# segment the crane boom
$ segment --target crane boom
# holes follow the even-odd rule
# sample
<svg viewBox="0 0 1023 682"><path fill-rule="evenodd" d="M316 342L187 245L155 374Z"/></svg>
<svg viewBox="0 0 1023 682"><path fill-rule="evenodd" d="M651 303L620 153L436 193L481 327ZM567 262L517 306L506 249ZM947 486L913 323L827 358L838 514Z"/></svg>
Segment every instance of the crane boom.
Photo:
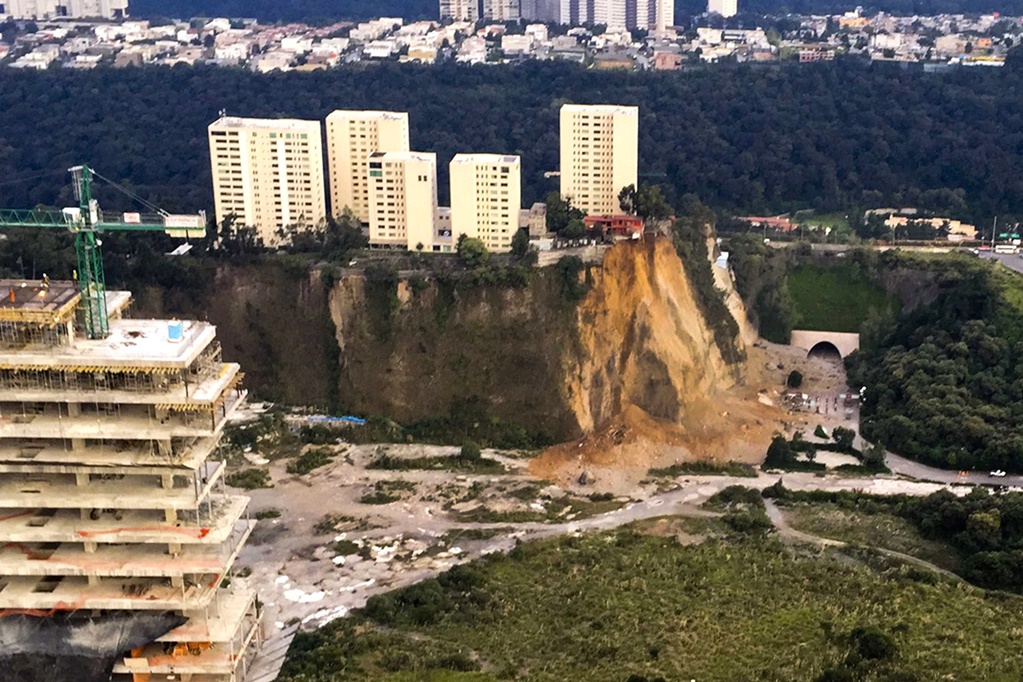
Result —
<svg viewBox="0 0 1023 682"><path fill-rule="evenodd" d="M96 235L105 232L163 232L175 238L201 237L205 235L206 218L203 212L193 215L177 216L161 211L155 214L125 213L116 217L103 215L92 195L93 170L84 165L69 169L75 179L75 191L80 206L59 211L48 209L0 209L0 229L7 227L64 229L74 234L77 259L77 278L82 298L83 321L88 337L92 339L102 339L109 335L109 319L106 302L106 288L100 241Z"/></svg>

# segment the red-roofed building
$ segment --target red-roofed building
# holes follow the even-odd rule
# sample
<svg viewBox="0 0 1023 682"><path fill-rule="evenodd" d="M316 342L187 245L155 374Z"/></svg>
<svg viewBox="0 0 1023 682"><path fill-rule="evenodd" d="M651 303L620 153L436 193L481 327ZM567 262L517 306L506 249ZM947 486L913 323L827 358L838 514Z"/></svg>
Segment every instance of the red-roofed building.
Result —
<svg viewBox="0 0 1023 682"><path fill-rule="evenodd" d="M641 238L645 226L641 218L629 215L598 215L594 216L586 216L584 220L587 230L600 230L602 237L606 240L637 239Z"/></svg>

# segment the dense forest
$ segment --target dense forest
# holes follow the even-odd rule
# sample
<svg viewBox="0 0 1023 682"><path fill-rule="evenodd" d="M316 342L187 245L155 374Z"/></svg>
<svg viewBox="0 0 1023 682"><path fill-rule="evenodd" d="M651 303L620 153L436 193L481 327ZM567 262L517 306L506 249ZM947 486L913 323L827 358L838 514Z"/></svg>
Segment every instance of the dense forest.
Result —
<svg viewBox="0 0 1023 682"><path fill-rule="evenodd" d="M868 439L882 442L895 452L941 467L967 469L1023 471L1023 314L1020 277L995 270L993 266L964 256L936 261L916 260L911 267L934 267L939 290L934 301L898 316L897 320L874 319L861 339L861 349L847 360L851 385L866 387L861 410L861 433ZM882 270L906 267L902 256L884 253L880 258Z"/></svg>
<svg viewBox="0 0 1023 682"><path fill-rule="evenodd" d="M957 196L956 216L989 225L990 216L1023 214L1023 73L1013 68L960 70L940 75L849 61L791 68L723 67L676 73L607 73L559 63L534 63L514 68L378 65L305 74L256 75L239 69L184 67L81 71L0 72L0 207L63 204L70 200L63 169L83 161L172 212L212 207L206 128L222 108L233 115L322 119L335 108L378 108L410 111L413 148L438 152L441 202L447 202L447 163L456 152L493 152L522 154L524 203L542 199L557 183L543 175L558 166L558 109L563 102L608 102L640 105L640 182L662 185L669 202L677 205L684 194L691 193L716 210L767 213L806 207L827 211L918 202L932 196ZM109 208L119 207L114 196L100 195Z"/></svg>
<svg viewBox="0 0 1023 682"><path fill-rule="evenodd" d="M186 18L202 16L254 17L266 22L289 21L307 21L360 20L382 16L399 16L407 19L438 18L438 0L131 0L131 14L138 17L171 17ZM901 15L928 15L942 13L980 13L999 12L1010 15L1023 15L1023 0L870 0L860 3L843 0L740 0L739 6L744 15L737 22L767 14L782 15L790 13L809 14L841 13L854 9L859 3L868 12L880 11ZM675 22L681 26L692 16L706 11L707 4L701 0L675 0Z"/></svg>

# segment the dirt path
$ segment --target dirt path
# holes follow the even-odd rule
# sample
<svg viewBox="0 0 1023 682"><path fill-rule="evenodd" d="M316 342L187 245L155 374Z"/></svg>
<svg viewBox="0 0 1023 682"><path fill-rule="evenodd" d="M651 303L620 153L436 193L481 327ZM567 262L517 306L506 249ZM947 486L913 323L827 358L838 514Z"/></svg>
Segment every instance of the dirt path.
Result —
<svg viewBox="0 0 1023 682"><path fill-rule="evenodd" d="M794 529L790 526L783 512L777 506L773 500L767 499L765 503L767 513L781 536L800 542L826 547L846 547L851 545L846 542L818 536ZM957 575L932 563L914 556L893 550L870 545L868 548L886 556L929 570L960 584L969 584L963 579Z"/></svg>

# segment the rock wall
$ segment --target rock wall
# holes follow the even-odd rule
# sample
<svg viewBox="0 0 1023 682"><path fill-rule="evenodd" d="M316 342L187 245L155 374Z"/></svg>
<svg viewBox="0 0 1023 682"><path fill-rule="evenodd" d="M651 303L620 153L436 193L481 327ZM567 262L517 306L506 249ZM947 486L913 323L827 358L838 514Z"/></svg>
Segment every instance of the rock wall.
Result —
<svg viewBox="0 0 1023 682"><path fill-rule="evenodd" d="M623 243L609 250L602 264L591 266L580 274L590 286L583 301L567 300L560 270L553 266L536 271L524 289L498 286L458 287L429 278L367 279L366 275L346 273L332 281L279 261L218 268L203 296L173 314L198 316L216 323L226 359L242 363L248 386L257 398L388 416L402 422L446 414L457 399L478 398L486 402L491 414L567 440L600 427L632 405L659 419L679 421L694 398L730 387L743 376L745 368L726 364L701 316L682 265L669 240ZM167 294L156 289L144 291L136 314L168 314Z"/></svg>

